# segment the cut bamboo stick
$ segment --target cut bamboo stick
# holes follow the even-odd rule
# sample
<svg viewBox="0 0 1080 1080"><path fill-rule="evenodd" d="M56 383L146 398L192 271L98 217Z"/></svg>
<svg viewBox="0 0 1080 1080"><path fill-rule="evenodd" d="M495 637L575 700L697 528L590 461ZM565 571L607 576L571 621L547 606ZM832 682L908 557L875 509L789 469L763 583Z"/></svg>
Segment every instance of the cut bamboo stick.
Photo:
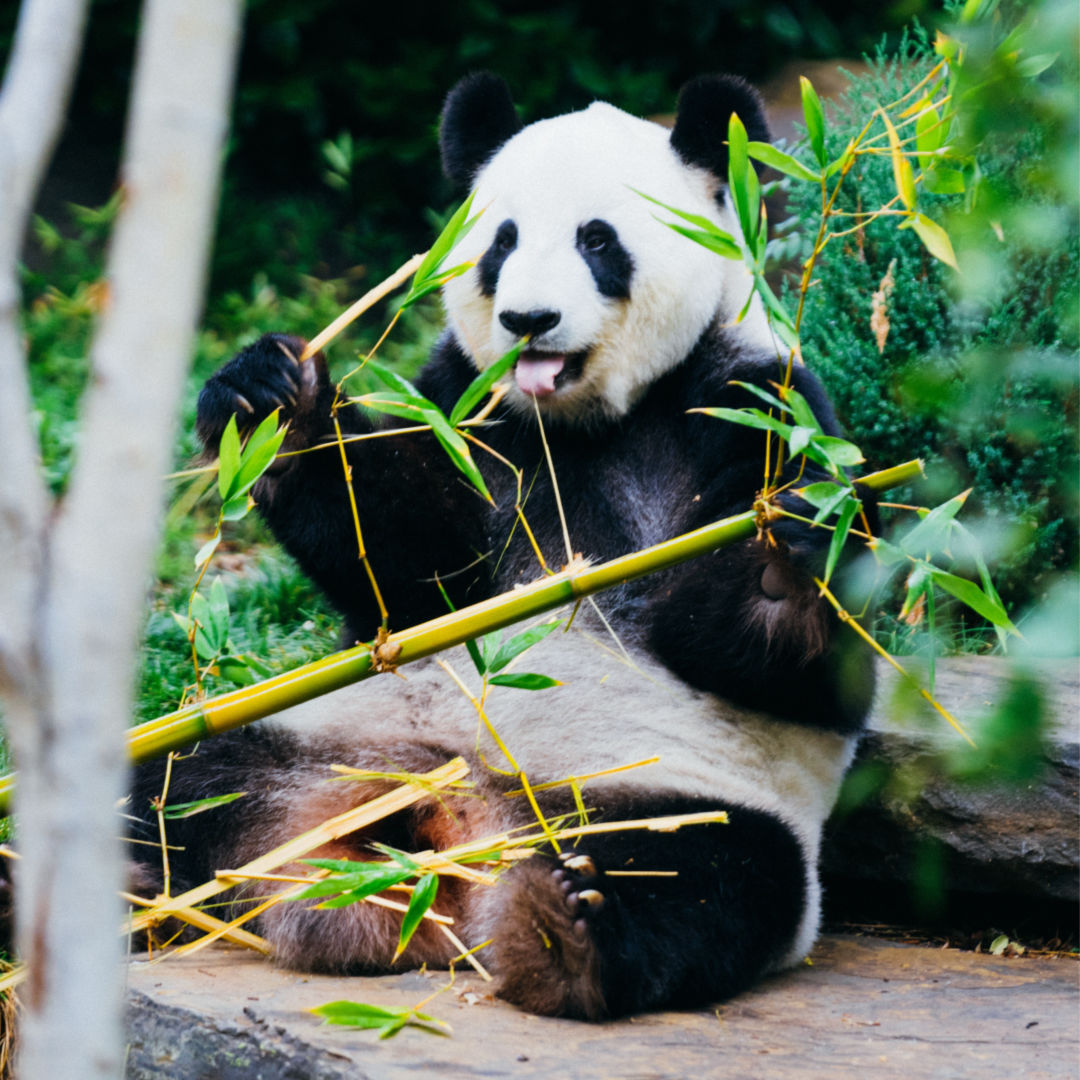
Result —
<svg viewBox="0 0 1080 1080"><path fill-rule="evenodd" d="M619 584L661 570L753 536L758 528L754 510L749 510L653 546L594 566L578 565L520 588L389 636L387 645L400 648L394 665L409 663ZM341 688L378 673L368 646L359 645L277 676L188 706L133 728L127 738L132 760L147 760ZM922 473L922 463L916 460L859 478L870 490L881 491L917 479ZM0 812L6 811L15 780L15 773L0 778Z"/></svg>

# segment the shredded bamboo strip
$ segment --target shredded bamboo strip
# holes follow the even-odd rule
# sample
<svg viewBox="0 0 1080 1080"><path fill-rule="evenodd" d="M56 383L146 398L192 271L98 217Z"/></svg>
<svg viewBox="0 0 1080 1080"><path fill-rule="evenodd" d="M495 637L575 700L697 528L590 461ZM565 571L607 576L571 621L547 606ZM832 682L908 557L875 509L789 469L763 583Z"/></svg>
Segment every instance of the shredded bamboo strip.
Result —
<svg viewBox="0 0 1080 1080"><path fill-rule="evenodd" d="M597 835L620 831L643 830L662 832L672 832L684 827L702 824L728 824L727 811L718 810L680 815L599 823L554 829L554 835L559 840L566 840L588 835ZM515 835L523 830L518 829L473 841L443 850L440 854L447 859L455 861L489 851L499 851L500 859L511 860L531 857L536 846L549 838L542 832L525 835Z"/></svg>
<svg viewBox="0 0 1080 1080"><path fill-rule="evenodd" d="M323 348L347 326L376 303L402 284L416 272L427 253L420 253L415 255L389 277L363 295L309 342L299 358L303 362Z"/></svg>
<svg viewBox="0 0 1080 1080"><path fill-rule="evenodd" d="M581 784L597 778L617 774L659 762L661 760L659 755L617 767L586 774L567 777L557 780L531 785L533 792L543 791L572 784ZM520 797L527 793L522 789L515 789L506 793L507 798Z"/></svg>
<svg viewBox="0 0 1080 1080"><path fill-rule="evenodd" d="M454 973L453 964L458 960L463 959L470 964L483 980L489 982L493 981L491 976L475 956L476 951L490 944L490 941L486 941L470 949L465 946L460 940L448 927L440 926L440 930L454 946L460 950L459 955L450 961L451 985L453 981Z"/></svg>
<svg viewBox="0 0 1080 1080"><path fill-rule="evenodd" d="M323 845L393 814L428 796L423 785L443 786L466 776L469 768L462 759L457 758L420 778L421 784L406 784L329 820L281 845L238 869L242 873L253 875L271 871L280 866L301 858ZM177 897L164 899L131 920L131 930L138 933L182 908L193 907L233 886L213 879Z"/></svg>
<svg viewBox="0 0 1080 1080"><path fill-rule="evenodd" d="M204 931L215 933L236 944L245 946L269 956L273 949L265 939L239 927L240 920L227 923L199 909L187 908L174 913L173 917ZM126 893L120 893L121 897L132 904L141 907L151 906L154 902ZM126 933L128 928L126 923L121 931Z"/></svg>
<svg viewBox="0 0 1080 1080"><path fill-rule="evenodd" d="M672 878L680 876L677 871L659 871L641 870L637 871L615 870L607 870L603 873L605 877L653 877Z"/></svg>
<svg viewBox="0 0 1080 1080"><path fill-rule="evenodd" d="M246 933L241 928L243 923L251 920L283 899L284 895L279 893L260 904L246 911L229 923L225 923L196 940L179 947L171 955L182 956L197 952L224 937L229 937L233 932ZM272 948L268 942L264 942L266 947L265 951L268 956L272 953Z"/></svg>

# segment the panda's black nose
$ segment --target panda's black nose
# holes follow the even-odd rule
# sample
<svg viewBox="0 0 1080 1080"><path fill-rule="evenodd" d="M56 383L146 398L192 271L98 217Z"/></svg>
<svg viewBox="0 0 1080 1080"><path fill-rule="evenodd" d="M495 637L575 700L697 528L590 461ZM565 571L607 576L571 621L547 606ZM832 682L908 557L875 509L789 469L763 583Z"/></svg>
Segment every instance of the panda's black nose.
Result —
<svg viewBox="0 0 1080 1080"><path fill-rule="evenodd" d="M508 330L519 337L525 337L536 338L556 326L561 318L560 312L551 310L537 309L526 312L504 311L499 314L499 321Z"/></svg>

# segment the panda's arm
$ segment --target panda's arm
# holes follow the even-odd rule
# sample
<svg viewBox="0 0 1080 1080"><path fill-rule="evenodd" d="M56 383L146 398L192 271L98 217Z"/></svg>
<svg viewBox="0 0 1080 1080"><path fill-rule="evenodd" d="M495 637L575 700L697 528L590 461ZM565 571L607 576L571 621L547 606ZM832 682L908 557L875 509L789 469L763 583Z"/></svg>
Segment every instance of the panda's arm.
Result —
<svg viewBox="0 0 1080 1080"><path fill-rule="evenodd" d="M359 557L358 540L339 450L334 441L330 409L334 393L321 355L298 364L303 341L281 335L266 335L240 353L209 380L200 395L197 430L208 451L215 452L228 419L235 414L244 432L279 406L290 427L284 450L306 452L279 458L253 489L256 505L278 539L345 617L345 642L372 637L380 618L372 587ZM438 575L456 601L464 604L487 594L486 568L474 566L484 545L481 498L464 482L429 433L413 433L345 443L364 544L394 628L402 628L446 612L445 604L433 579ZM372 433L374 426L356 407L347 405L336 412L344 437Z"/></svg>
<svg viewBox="0 0 1080 1080"><path fill-rule="evenodd" d="M822 571L832 532L783 518L764 536L716 552L684 565L650 593L650 644L669 667L694 686L785 718L843 732L858 729L869 706L873 684L869 651L836 618L812 579ZM691 437L704 477L699 524L747 510L762 487L766 441L760 431L707 417L690 418ZM804 395L827 434L840 434L834 414L818 381L802 366L794 372L793 385ZM708 404L735 408L762 403L726 379L708 398ZM777 365L747 365L727 377L773 389ZM821 469L797 459L784 465L782 482L798 478L801 485L828 478ZM780 498L782 506L811 518L815 511L790 492ZM872 525L876 520L875 508L867 506Z"/></svg>

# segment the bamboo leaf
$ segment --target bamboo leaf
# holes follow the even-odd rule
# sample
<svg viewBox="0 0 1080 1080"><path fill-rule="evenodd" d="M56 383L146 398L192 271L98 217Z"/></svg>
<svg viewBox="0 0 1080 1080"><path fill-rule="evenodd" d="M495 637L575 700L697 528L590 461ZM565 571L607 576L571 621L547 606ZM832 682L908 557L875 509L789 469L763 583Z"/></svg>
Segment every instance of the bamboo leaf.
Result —
<svg viewBox="0 0 1080 1080"><path fill-rule="evenodd" d="M923 188L932 194L963 194L966 190L966 180L963 171L940 166L936 164L923 174Z"/></svg>
<svg viewBox="0 0 1080 1080"><path fill-rule="evenodd" d="M167 805L162 811L163 817L167 820L173 820L187 818L222 805L225 805L245 796L247 792L235 792L188 802Z"/></svg>
<svg viewBox="0 0 1080 1080"><path fill-rule="evenodd" d="M430 424L434 434L453 463L470 481L473 485L488 502L494 502L476 465L465 439L452 427L447 418L433 405L430 410L424 412L424 418Z"/></svg>
<svg viewBox="0 0 1080 1080"><path fill-rule="evenodd" d="M827 586L834 570L855 518L861 507L861 501L852 496L841 507L826 559L824 581Z"/></svg>
<svg viewBox="0 0 1080 1080"><path fill-rule="evenodd" d="M850 141L841 156L832 162L825 168L824 175L826 179L830 178L837 172L849 167L855 156L855 150L854 143Z"/></svg>
<svg viewBox="0 0 1080 1080"><path fill-rule="evenodd" d="M682 210L665 203L634 188L630 188L637 194L648 201L662 208L702 230L727 239L735 244L734 238L722 229L707 217Z"/></svg>
<svg viewBox="0 0 1080 1080"><path fill-rule="evenodd" d="M418 401L407 399L405 395L386 392L378 392L359 396L350 400L372 410L400 417L418 423L426 423L425 417L429 408L435 408L423 399Z"/></svg>
<svg viewBox="0 0 1080 1080"><path fill-rule="evenodd" d="M755 270L754 276L755 290L764 303L768 314L776 318L775 330L782 335L788 332L791 336L791 340L785 337L785 342L790 345L797 344L798 336L792 317L768 284L763 272Z"/></svg>
<svg viewBox="0 0 1080 1080"><path fill-rule="evenodd" d="M953 529L965 540L970 555L975 563L983 589L993 602L997 603L1004 611L1004 606L993 582L987 565L983 557L977 539L959 522L954 520L952 524ZM1007 643L1007 634L1001 627L995 626L995 633L1001 646L1005 650Z"/></svg>
<svg viewBox="0 0 1080 1080"><path fill-rule="evenodd" d="M381 842L371 841L369 847L387 856L399 865L418 874L421 870L421 866L406 852Z"/></svg>
<svg viewBox="0 0 1080 1080"><path fill-rule="evenodd" d="M480 215L467 218L476 192L471 192L464 202L457 209L431 247L418 268L409 291L402 303L402 308L409 306L427 292L431 291L432 280L437 274L443 262L452 250L469 232Z"/></svg>
<svg viewBox="0 0 1080 1080"><path fill-rule="evenodd" d="M233 522L243 519L254 504L253 500L246 493L233 496L223 504L221 511L221 520Z"/></svg>
<svg viewBox="0 0 1080 1080"><path fill-rule="evenodd" d="M738 386L774 407L782 411L789 411L779 397L763 387L741 380L731 380L730 385Z"/></svg>
<svg viewBox="0 0 1080 1080"><path fill-rule="evenodd" d="M415 875L416 869L391 863L359 863L341 860L306 859L302 861L317 868L333 871L331 876L316 882L300 892L285 898L290 901L318 898L328 896L335 898L323 902L319 907L335 908L349 905L402 882Z"/></svg>
<svg viewBox="0 0 1080 1080"><path fill-rule="evenodd" d="M747 148L749 156L787 175L800 180L812 182L820 182L821 175L812 171L792 156L767 143L756 141L750 141Z"/></svg>
<svg viewBox="0 0 1080 1080"><path fill-rule="evenodd" d="M800 75L800 85L803 113L811 149L818 163L824 168L828 163L825 147L824 124L823 110L817 94L809 79Z"/></svg>
<svg viewBox="0 0 1080 1080"><path fill-rule="evenodd" d="M791 426L756 409L734 409L718 407L704 407L688 410L693 413L699 413L757 429L774 432L787 440L791 430Z"/></svg>
<svg viewBox="0 0 1080 1080"><path fill-rule="evenodd" d="M246 664L231 656L220 656L214 666L214 672L220 677L239 686L252 685L256 680L254 673L247 668Z"/></svg>
<svg viewBox="0 0 1080 1080"><path fill-rule="evenodd" d="M932 582L929 563L919 559L908 576L906 583L906 596L898 617L905 619Z"/></svg>
<svg viewBox="0 0 1080 1080"><path fill-rule="evenodd" d="M1009 619L1007 614L1000 602L991 597L971 581L957 576L931 565L930 569L935 585L949 593L994 625L1019 636L1019 632Z"/></svg>
<svg viewBox="0 0 1080 1080"><path fill-rule="evenodd" d="M246 493L262 475L273 461L287 433L287 426L278 426L279 410L274 410L251 435L241 454L239 466L230 489L230 501L237 496Z"/></svg>
<svg viewBox="0 0 1080 1080"><path fill-rule="evenodd" d="M1030 56L1019 60L1016 65L1016 71L1022 78L1034 78L1050 68L1058 60L1059 53L1048 53Z"/></svg>
<svg viewBox="0 0 1080 1080"><path fill-rule="evenodd" d="M235 412L229 419L221 438L219 446L218 477L218 485L220 497L223 503L230 497L235 476L239 468L240 458L240 445Z"/></svg>
<svg viewBox="0 0 1080 1080"><path fill-rule="evenodd" d="M449 416L449 423L456 428L463 420L467 418L474 408L484 397L495 383L513 367L525 345L525 340L518 342L505 354L477 376L470 384L455 404Z"/></svg>
<svg viewBox="0 0 1080 1080"><path fill-rule="evenodd" d="M671 230L723 257L737 260L742 258L742 252L733 239L729 238L727 234L718 235L719 231L709 231L689 228L676 223L662 222Z"/></svg>
<svg viewBox="0 0 1080 1080"><path fill-rule="evenodd" d="M899 546L876 536L868 545L875 555L882 566L888 568L910 561L908 556Z"/></svg>
<svg viewBox="0 0 1080 1080"><path fill-rule="evenodd" d="M951 242L947 233L941 226L920 212L913 216L911 226L919 237L926 249L936 258L950 266L955 270L959 270Z"/></svg>
<svg viewBox="0 0 1080 1080"><path fill-rule="evenodd" d="M818 435L812 441L813 446L820 448L830 462L838 467L852 467L863 463L865 459L859 447L847 440L832 436Z"/></svg>
<svg viewBox="0 0 1080 1080"><path fill-rule="evenodd" d="M489 672L496 673L505 668L510 662L545 638L562 624L562 620L557 620L532 627L515 635L505 644L499 647L490 661L488 668Z"/></svg>
<svg viewBox="0 0 1080 1080"><path fill-rule="evenodd" d="M850 493L850 488L839 484L828 482L820 482L801 489L797 489L796 493L819 509L813 520L815 524L821 524L842 504Z"/></svg>
<svg viewBox="0 0 1080 1080"><path fill-rule="evenodd" d="M930 169L935 160L931 155L943 145L945 131L937 111L925 98L920 104L922 108L916 119L916 147L920 167L923 171Z"/></svg>
<svg viewBox="0 0 1080 1080"><path fill-rule="evenodd" d="M201 624L215 654L224 650L228 636L230 613L228 598L222 579L218 576L213 582L206 597L196 593L196 600L202 603L192 603L192 612Z"/></svg>
<svg viewBox="0 0 1080 1080"><path fill-rule="evenodd" d="M889 143L896 190L907 210L914 210L916 200L914 174L910 164L904 156L896 129L886 111L883 109L879 111L886 129Z"/></svg>
<svg viewBox="0 0 1080 1080"><path fill-rule="evenodd" d="M925 514L918 523L904 536L900 538L898 542L903 551L914 557L926 556L944 551L948 545L948 539L954 519L966 501L972 489L968 489Z"/></svg>
<svg viewBox="0 0 1080 1080"><path fill-rule="evenodd" d="M399 941L393 958L394 962L402 954L425 915L432 905L436 897L438 886L438 876L432 872L421 877L414 888L400 930Z"/></svg>
<svg viewBox="0 0 1080 1080"><path fill-rule="evenodd" d="M732 113L729 119L728 134L728 171L729 187L733 200L742 233L749 247L753 248L756 235L756 223L751 202L750 175L752 171L747 151L748 141L745 127L736 113Z"/></svg>
<svg viewBox="0 0 1080 1080"><path fill-rule="evenodd" d="M394 370L372 360L367 363L366 368L394 393L401 395L402 399L411 403L421 404L425 407L434 407L430 401L422 395L414 385Z"/></svg>
<svg viewBox="0 0 1080 1080"><path fill-rule="evenodd" d="M818 434L822 434L822 429L812 409L803 395L792 387L781 388L781 395L785 406L791 413L797 424L811 428Z"/></svg>
<svg viewBox="0 0 1080 1080"><path fill-rule="evenodd" d="M210 559L219 544L221 540L221 533L219 528L212 537L201 546L195 557L195 565L197 568Z"/></svg>
<svg viewBox="0 0 1080 1080"><path fill-rule="evenodd" d="M492 685L496 685L531 691L537 691L564 685L559 681L543 674L526 673L497 674L489 680Z"/></svg>
<svg viewBox="0 0 1080 1080"><path fill-rule="evenodd" d="M811 440L817 432L815 428L803 426L794 426L788 439L789 457L795 457L802 453L809 444Z"/></svg>
<svg viewBox="0 0 1080 1080"><path fill-rule="evenodd" d="M446 1035L449 1030L448 1024L409 1008L390 1009L340 999L308 1010L314 1014L322 1017L325 1023L330 1024L377 1031L380 1039L391 1037L408 1025L433 1034Z"/></svg>

